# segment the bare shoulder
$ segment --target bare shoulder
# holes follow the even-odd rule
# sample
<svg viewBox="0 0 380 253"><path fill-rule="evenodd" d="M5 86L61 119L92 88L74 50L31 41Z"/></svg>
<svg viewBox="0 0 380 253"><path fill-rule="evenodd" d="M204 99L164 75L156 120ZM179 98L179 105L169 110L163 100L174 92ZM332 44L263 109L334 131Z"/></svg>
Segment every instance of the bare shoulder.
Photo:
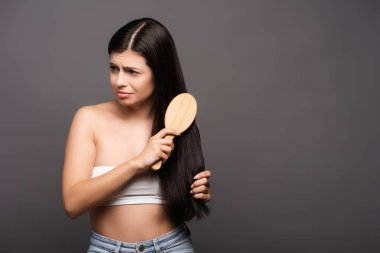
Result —
<svg viewBox="0 0 380 253"><path fill-rule="evenodd" d="M78 117L79 118L83 121L89 122L91 121L92 123L97 122L103 118L104 119L107 115L111 114L114 109L115 105L114 101L106 101L101 103L89 105L85 105L78 108L76 112L74 117Z"/></svg>
<svg viewBox="0 0 380 253"><path fill-rule="evenodd" d="M94 117L96 113L96 106L94 105L86 105L79 107L75 113L74 118L78 118L82 120L90 120L90 118Z"/></svg>

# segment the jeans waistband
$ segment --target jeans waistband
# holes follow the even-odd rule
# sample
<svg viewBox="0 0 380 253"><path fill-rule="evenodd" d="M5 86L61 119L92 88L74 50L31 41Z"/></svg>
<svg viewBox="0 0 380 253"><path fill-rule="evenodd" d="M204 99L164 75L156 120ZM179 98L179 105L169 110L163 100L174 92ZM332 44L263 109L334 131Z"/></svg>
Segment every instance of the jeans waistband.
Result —
<svg viewBox="0 0 380 253"><path fill-rule="evenodd" d="M153 240L142 241L131 243L115 240L99 234L94 231L91 231L90 243L95 246L101 248L114 251L114 250L123 248L137 250L137 252L144 252L144 250L152 250L153 248L157 251L170 245L183 240L187 239L190 235L190 231L185 224L183 224L163 235L152 239Z"/></svg>

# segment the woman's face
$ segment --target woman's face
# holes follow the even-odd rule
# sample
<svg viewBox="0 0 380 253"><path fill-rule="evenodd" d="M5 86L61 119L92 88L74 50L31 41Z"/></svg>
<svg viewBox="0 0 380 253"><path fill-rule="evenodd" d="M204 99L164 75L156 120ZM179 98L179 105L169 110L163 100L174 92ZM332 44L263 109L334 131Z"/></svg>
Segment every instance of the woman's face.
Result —
<svg viewBox="0 0 380 253"><path fill-rule="evenodd" d="M130 50L127 50L121 53L111 53L109 58L110 70L110 83L113 91L119 102L124 105L134 105L141 104L150 100L152 96L154 88L153 72L147 64L145 58L135 52Z"/></svg>

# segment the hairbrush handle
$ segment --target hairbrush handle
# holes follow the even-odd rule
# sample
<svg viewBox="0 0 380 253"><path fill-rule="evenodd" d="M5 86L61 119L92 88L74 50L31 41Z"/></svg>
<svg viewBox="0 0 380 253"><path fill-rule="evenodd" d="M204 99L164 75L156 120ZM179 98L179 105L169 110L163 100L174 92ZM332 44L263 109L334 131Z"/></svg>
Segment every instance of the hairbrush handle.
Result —
<svg viewBox="0 0 380 253"><path fill-rule="evenodd" d="M161 159L159 160L150 167L154 170L159 170L161 168L162 164L162 160ZM167 135L166 134L165 139L174 139L175 136L173 135Z"/></svg>

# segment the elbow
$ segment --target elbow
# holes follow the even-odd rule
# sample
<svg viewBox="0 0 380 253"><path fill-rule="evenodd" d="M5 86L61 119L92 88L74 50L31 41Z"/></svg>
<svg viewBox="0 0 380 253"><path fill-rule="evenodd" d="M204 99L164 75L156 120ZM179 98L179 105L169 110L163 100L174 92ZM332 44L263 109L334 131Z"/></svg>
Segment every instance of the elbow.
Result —
<svg viewBox="0 0 380 253"><path fill-rule="evenodd" d="M67 216L71 219L76 219L78 217L80 216L75 212L73 212L71 211L65 210Z"/></svg>
<svg viewBox="0 0 380 253"><path fill-rule="evenodd" d="M71 219L75 219L79 217L80 215L80 213L71 202L67 200L65 201L64 202L64 210L67 216Z"/></svg>

